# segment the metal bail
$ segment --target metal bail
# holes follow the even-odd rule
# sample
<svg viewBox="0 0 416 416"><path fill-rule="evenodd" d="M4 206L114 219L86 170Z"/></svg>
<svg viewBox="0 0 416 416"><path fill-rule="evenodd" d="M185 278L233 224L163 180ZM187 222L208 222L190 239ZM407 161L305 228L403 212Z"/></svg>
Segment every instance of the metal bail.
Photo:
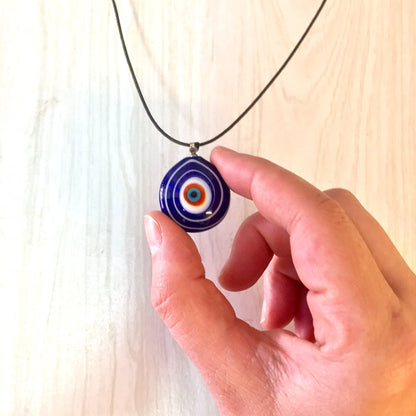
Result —
<svg viewBox="0 0 416 416"><path fill-rule="evenodd" d="M190 142L189 149L192 156L196 156L196 155L198 151L200 146L199 142L192 142L191 144Z"/></svg>

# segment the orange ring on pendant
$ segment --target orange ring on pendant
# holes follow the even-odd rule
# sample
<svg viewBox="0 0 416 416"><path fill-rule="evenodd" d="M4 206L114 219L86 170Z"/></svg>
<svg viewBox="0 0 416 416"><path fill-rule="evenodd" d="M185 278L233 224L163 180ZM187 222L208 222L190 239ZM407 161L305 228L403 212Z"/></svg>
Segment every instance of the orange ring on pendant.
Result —
<svg viewBox="0 0 416 416"><path fill-rule="evenodd" d="M191 183L185 187L183 196L186 202L193 206L198 206L202 205L205 201L206 197L206 193L204 187L197 183ZM193 193L191 192L195 192L195 198L198 198L196 199L192 199L190 193Z"/></svg>

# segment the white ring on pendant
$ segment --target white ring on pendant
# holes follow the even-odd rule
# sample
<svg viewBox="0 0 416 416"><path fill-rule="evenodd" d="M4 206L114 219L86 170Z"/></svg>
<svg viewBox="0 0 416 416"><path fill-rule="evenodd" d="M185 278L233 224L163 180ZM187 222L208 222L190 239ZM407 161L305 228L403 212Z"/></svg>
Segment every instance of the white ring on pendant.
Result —
<svg viewBox="0 0 416 416"><path fill-rule="evenodd" d="M205 181L201 179L196 177L192 177L185 181L182 185L179 192L179 196L181 205L186 211L192 214L200 214L206 212L210 205L212 200L212 194L211 190L209 186ZM184 193L186 187L191 184L198 184L204 189L205 193L205 202L201 205L196 206L188 203L185 198Z"/></svg>

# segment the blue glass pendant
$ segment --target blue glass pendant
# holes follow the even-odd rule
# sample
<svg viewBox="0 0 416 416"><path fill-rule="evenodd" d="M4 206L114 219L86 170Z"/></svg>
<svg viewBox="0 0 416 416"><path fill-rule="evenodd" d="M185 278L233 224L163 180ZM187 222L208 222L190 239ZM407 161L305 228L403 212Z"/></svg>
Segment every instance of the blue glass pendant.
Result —
<svg viewBox="0 0 416 416"><path fill-rule="evenodd" d="M207 230L218 224L224 217L228 211L230 199L230 190L215 167L210 163L201 157L195 155L190 157L185 158L171 168L164 177L160 186L159 195L159 201L161 210L187 232L199 232Z"/></svg>

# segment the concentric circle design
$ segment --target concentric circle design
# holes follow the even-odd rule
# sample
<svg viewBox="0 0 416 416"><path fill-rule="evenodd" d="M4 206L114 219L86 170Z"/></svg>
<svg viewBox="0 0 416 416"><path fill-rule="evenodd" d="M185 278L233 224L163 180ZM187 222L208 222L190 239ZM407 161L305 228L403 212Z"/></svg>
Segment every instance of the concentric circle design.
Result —
<svg viewBox="0 0 416 416"><path fill-rule="evenodd" d="M210 206L212 201L212 192L209 185L206 181L201 179L197 177L192 177L185 181L181 187L179 191L180 202L182 207L188 212L194 214L198 214L205 213Z"/></svg>
<svg viewBox="0 0 416 416"><path fill-rule="evenodd" d="M218 224L224 217L228 210L230 199L230 191L216 168L200 156L192 156L182 160L170 169L162 180L159 193L159 199L161 210L179 225L188 232L198 232L207 230Z"/></svg>

